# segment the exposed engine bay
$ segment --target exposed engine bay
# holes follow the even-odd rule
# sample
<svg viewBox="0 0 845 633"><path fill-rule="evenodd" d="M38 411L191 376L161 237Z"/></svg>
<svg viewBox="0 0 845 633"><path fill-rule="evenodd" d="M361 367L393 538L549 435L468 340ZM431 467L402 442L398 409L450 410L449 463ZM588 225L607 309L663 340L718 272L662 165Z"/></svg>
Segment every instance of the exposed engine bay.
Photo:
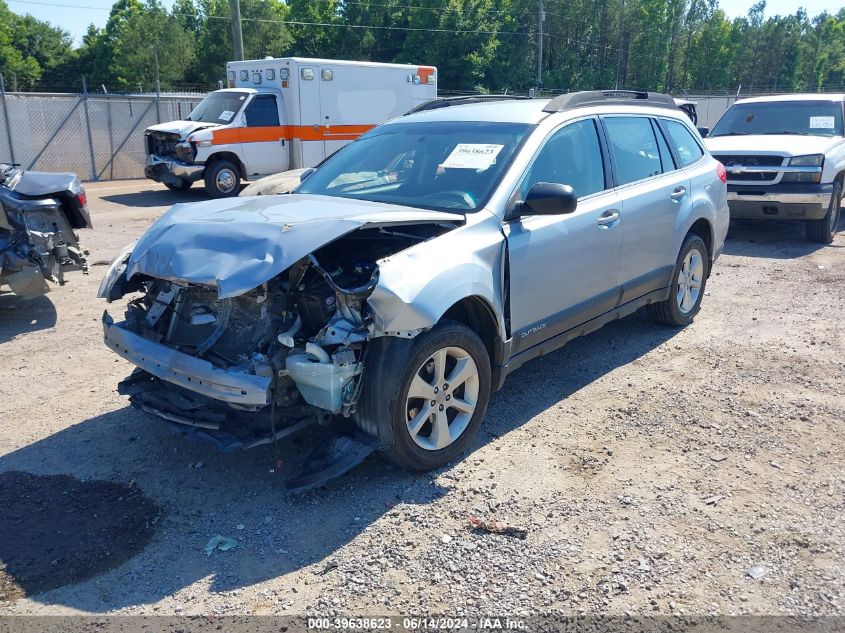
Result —
<svg viewBox="0 0 845 633"><path fill-rule="evenodd" d="M128 281L120 269L117 282L104 292L109 300L131 294L123 323L114 323L108 315L104 316L106 345L139 367L120 385L118 390L144 411L191 429L189 433L226 451L272 442L314 423L326 425L354 415L366 366L367 343L374 335L372 315L366 301L379 281L378 261L454 228L446 222L357 229L314 251L268 281L240 295L221 298L215 286L134 274Z"/></svg>
<svg viewBox="0 0 845 633"><path fill-rule="evenodd" d="M0 285L6 284L17 294L29 300L50 291L47 281L64 285L64 273L71 269L88 273L87 252L80 245L76 229L91 228L84 190L75 175L19 171L10 165L0 165Z"/></svg>

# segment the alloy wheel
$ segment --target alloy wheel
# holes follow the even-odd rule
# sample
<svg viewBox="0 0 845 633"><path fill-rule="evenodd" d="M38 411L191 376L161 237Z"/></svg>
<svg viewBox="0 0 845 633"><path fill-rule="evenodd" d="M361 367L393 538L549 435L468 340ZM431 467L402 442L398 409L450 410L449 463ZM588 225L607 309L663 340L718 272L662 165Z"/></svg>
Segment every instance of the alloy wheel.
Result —
<svg viewBox="0 0 845 633"><path fill-rule="evenodd" d="M676 299L679 310L684 314L688 314L697 304L701 290L704 274L704 260L701 252L696 248L692 248L686 255L678 274Z"/></svg>
<svg viewBox="0 0 845 633"><path fill-rule="evenodd" d="M426 450L440 450L457 441L469 425L478 403L480 381L477 365L468 352L458 347L445 347L436 351L415 371L408 390L405 409L408 433L416 444Z"/></svg>

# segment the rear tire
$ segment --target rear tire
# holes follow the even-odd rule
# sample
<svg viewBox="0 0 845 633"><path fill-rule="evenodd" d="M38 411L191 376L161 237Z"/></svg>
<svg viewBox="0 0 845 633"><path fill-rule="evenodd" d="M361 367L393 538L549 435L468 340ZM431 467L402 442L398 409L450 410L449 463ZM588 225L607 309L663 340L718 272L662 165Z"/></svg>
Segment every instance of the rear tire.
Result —
<svg viewBox="0 0 845 633"><path fill-rule="evenodd" d="M684 241L678 256L674 270L668 300L647 305L646 309L650 317L660 323L677 327L685 326L692 322L699 310L703 298L710 265L709 255L705 242L696 234L689 234Z"/></svg>
<svg viewBox="0 0 845 633"><path fill-rule="evenodd" d="M232 197L237 196L240 190L240 172L238 166L229 160L221 159L213 162L205 169L205 189L209 196L216 198Z"/></svg>
<svg viewBox="0 0 845 633"><path fill-rule="evenodd" d="M358 424L367 432L378 435L383 444L383 455L392 462L412 470L423 471L437 468L452 461L465 450L477 432L487 408L491 387L491 368L486 348L474 331L464 325L453 321L445 321L410 341L384 337L371 342L366 363L363 389L358 408Z"/></svg>
<svg viewBox="0 0 845 633"><path fill-rule="evenodd" d="M811 242L826 244L831 244L837 231L840 217L843 195L843 187L842 182L836 180L827 213L822 219L807 221L805 227L806 235L806 239Z"/></svg>

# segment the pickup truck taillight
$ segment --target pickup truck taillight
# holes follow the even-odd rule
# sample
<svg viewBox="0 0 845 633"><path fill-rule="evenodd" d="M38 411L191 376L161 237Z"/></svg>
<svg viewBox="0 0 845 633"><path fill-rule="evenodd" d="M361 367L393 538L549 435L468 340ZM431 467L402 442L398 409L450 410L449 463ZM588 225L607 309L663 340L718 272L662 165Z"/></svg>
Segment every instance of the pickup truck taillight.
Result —
<svg viewBox="0 0 845 633"><path fill-rule="evenodd" d="M727 183L727 173L724 165L720 161L717 164L717 174L722 183L725 184Z"/></svg>

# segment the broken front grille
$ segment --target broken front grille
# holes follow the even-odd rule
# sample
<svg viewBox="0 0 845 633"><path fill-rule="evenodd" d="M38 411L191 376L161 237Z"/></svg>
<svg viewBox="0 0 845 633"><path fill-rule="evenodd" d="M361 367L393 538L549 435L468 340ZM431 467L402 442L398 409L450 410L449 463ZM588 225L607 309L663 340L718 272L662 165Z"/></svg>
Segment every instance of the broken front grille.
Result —
<svg viewBox="0 0 845 633"><path fill-rule="evenodd" d="M155 132L147 132L146 137L147 153L159 156L176 156L176 145L179 141L179 136L174 134Z"/></svg>

